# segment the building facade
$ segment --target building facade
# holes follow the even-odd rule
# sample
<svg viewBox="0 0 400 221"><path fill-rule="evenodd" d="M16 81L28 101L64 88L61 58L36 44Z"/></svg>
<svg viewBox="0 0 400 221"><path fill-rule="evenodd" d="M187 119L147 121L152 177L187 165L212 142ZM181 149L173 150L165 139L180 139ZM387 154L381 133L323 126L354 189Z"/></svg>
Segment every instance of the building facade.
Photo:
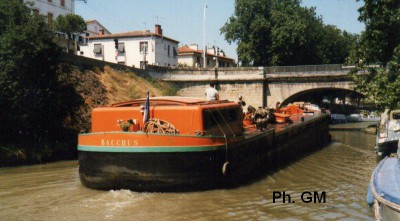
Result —
<svg viewBox="0 0 400 221"><path fill-rule="evenodd" d="M89 37L86 44L81 44L78 53L78 55L114 63L122 64L139 68L143 68L146 65L171 66L177 66L178 62L178 55L177 50L179 42L162 34L162 30L160 25L156 25L154 34L148 30L144 31L135 31L123 33L107 34L100 32L99 35Z"/></svg>
<svg viewBox="0 0 400 221"><path fill-rule="evenodd" d="M50 23L60 15L70 14L68 13L74 14L75 12L75 5L74 0L24 0L24 2L31 2L34 4L31 6L33 13L44 15L48 17L49 23Z"/></svg>
<svg viewBox="0 0 400 221"><path fill-rule="evenodd" d="M186 45L178 48L178 62L180 66L195 67L203 67L203 50L199 50L197 44L193 44L189 46ZM235 60L231 58L225 56L225 53L221 50L214 46L208 49L206 55L206 67L235 67Z"/></svg>

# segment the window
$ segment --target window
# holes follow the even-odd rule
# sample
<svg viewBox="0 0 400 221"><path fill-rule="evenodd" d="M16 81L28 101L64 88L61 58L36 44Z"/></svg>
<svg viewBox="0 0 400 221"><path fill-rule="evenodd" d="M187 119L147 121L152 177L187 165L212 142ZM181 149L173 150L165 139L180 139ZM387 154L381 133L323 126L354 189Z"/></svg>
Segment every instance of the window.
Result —
<svg viewBox="0 0 400 221"><path fill-rule="evenodd" d="M208 57L207 59L207 66L211 65L210 64L210 61Z"/></svg>
<svg viewBox="0 0 400 221"><path fill-rule="evenodd" d="M125 46L123 42L122 43L118 43L118 52L123 53L125 52Z"/></svg>
<svg viewBox="0 0 400 221"><path fill-rule="evenodd" d="M140 53L143 53L143 50L147 55L148 51L148 42L140 42Z"/></svg>
<svg viewBox="0 0 400 221"><path fill-rule="evenodd" d="M37 9L33 9L32 11L34 15L39 15L39 10Z"/></svg>
<svg viewBox="0 0 400 221"><path fill-rule="evenodd" d="M235 125L241 124L242 109L238 108L234 108L236 109L209 110L211 109L203 110L203 130L208 132L212 134L223 135L220 133L222 133L218 125L226 125L226 122L229 122L229 127L233 128L234 131Z"/></svg>
<svg viewBox="0 0 400 221"><path fill-rule="evenodd" d="M51 3L52 1L53 0L49 0L47 1Z"/></svg>
<svg viewBox="0 0 400 221"><path fill-rule="evenodd" d="M93 49L94 54L102 54L102 45L100 44L94 44L94 51Z"/></svg>
<svg viewBox="0 0 400 221"><path fill-rule="evenodd" d="M176 58L177 56L178 55L175 47L173 47L173 57Z"/></svg>
<svg viewBox="0 0 400 221"><path fill-rule="evenodd" d="M65 0L60 0L60 5L63 7L65 7Z"/></svg>
<svg viewBox="0 0 400 221"><path fill-rule="evenodd" d="M170 56L170 45L168 45L168 56Z"/></svg>
<svg viewBox="0 0 400 221"><path fill-rule="evenodd" d="M398 112L394 112L392 116L394 116L392 118L396 120L400 119L400 113Z"/></svg>
<svg viewBox="0 0 400 221"><path fill-rule="evenodd" d="M143 62L145 61L140 61L140 67L141 69L145 69L148 64L148 61Z"/></svg>
<svg viewBox="0 0 400 221"><path fill-rule="evenodd" d="M48 17L47 15L48 21L48 25L51 26L53 25L53 14L52 13L48 13Z"/></svg>

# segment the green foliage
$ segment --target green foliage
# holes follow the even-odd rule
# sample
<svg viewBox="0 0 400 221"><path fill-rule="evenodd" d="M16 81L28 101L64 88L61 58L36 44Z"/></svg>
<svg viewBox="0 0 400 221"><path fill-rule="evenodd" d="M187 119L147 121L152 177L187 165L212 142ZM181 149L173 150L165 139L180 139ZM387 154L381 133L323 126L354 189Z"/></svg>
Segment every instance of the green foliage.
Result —
<svg viewBox="0 0 400 221"><path fill-rule="evenodd" d="M273 65L299 65L329 63L342 63L348 55L351 48L356 41L355 35L342 31L331 25L326 26L322 23L322 19L316 15L315 8L311 8L301 7L299 0L236 0L234 15L230 17L229 21L221 28L221 33L225 34L226 40L230 43L237 42L238 46L237 50L240 60L244 66L252 65L257 66L264 65L268 66Z"/></svg>
<svg viewBox="0 0 400 221"><path fill-rule="evenodd" d="M359 44L355 47L351 54L349 61L358 65L352 72L351 76L355 82L356 90L365 94L377 103L381 110L386 108L395 109L400 109L400 16L400 2L396 0L377 1L373 0L364 0L365 5L359 9L360 15L359 20L365 23L366 29L362 34L359 40ZM367 70L363 69L366 65L377 63L382 66L378 68L369 66ZM359 75L365 71L367 74Z"/></svg>
<svg viewBox="0 0 400 221"><path fill-rule="evenodd" d="M80 33L84 32L87 28L86 23L83 18L79 15L73 14L68 14L64 15L59 15L56 19L54 25L54 26L56 30L67 34L68 38L67 41L67 53L69 50L69 45L71 38L71 34L76 33Z"/></svg>
<svg viewBox="0 0 400 221"><path fill-rule="evenodd" d="M31 14L30 9L25 6L20 0L11 0L7 1L0 1L0 86L1 90L0 97L0 107L2 114L0 114L0 142L18 141L16 142L28 141L34 143L45 143L51 140L56 140L62 135L63 129L63 120L67 114L72 110L64 104L66 99L76 99L72 96L65 98L64 96L66 89L60 82L58 78L57 69L61 52L58 46L52 41L53 37L53 33L46 23L44 17Z"/></svg>
<svg viewBox="0 0 400 221"><path fill-rule="evenodd" d="M359 54L358 61L362 61L363 64L368 64L378 62L385 66L393 57L394 49L400 45L400 0L387 0L383 1L369 0L364 0L364 6L359 9L360 14L359 19L360 21L365 23L367 29L363 33L360 41L361 53Z"/></svg>
<svg viewBox="0 0 400 221"><path fill-rule="evenodd" d="M366 70L369 73L366 75L358 75L364 71L360 68L354 69L351 75L355 83L356 88L355 89L360 92L373 99L377 103L380 110L383 110L387 108L392 109L400 109L400 46L395 50L392 61L388 63L386 68L377 68L371 67Z"/></svg>

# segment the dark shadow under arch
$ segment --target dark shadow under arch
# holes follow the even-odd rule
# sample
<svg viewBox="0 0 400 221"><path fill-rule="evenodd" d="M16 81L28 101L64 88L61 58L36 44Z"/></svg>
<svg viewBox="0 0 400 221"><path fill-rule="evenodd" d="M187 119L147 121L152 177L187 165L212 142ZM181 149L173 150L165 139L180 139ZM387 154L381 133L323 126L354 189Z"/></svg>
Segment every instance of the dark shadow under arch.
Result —
<svg viewBox="0 0 400 221"><path fill-rule="evenodd" d="M334 88L314 88L316 89L305 90L292 95L286 99L281 103L281 106L285 106L291 103L301 101L313 103L325 108L332 109L332 106L342 105L343 106L353 106L349 109L357 109L357 107L361 107L360 103L367 97L360 93L353 90L348 89ZM338 104L334 102L338 100L342 102ZM354 110L348 110L350 112Z"/></svg>

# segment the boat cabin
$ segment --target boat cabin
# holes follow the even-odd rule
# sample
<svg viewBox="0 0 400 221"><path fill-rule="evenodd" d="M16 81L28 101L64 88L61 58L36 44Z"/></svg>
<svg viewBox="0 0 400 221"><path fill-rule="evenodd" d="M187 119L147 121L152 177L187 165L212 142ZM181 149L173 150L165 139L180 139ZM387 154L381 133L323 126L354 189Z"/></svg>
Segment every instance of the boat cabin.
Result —
<svg viewBox="0 0 400 221"><path fill-rule="evenodd" d="M207 136L211 135L224 136L237 136L242 134L243 130L243 111L241 107L238 103L225 100L219 101L206 101L201 99L181 97L153 97L149 99L149 119L157 119L168 122L181 134L190 135L200 135ZM124 126L128 125L124 131L131 132L136 132L143 131L144 125L145 105L146 99L138 99L136 100L113 104L107 107L95 108L92 112L92 132L104 132L121 131Z"/></svg>

